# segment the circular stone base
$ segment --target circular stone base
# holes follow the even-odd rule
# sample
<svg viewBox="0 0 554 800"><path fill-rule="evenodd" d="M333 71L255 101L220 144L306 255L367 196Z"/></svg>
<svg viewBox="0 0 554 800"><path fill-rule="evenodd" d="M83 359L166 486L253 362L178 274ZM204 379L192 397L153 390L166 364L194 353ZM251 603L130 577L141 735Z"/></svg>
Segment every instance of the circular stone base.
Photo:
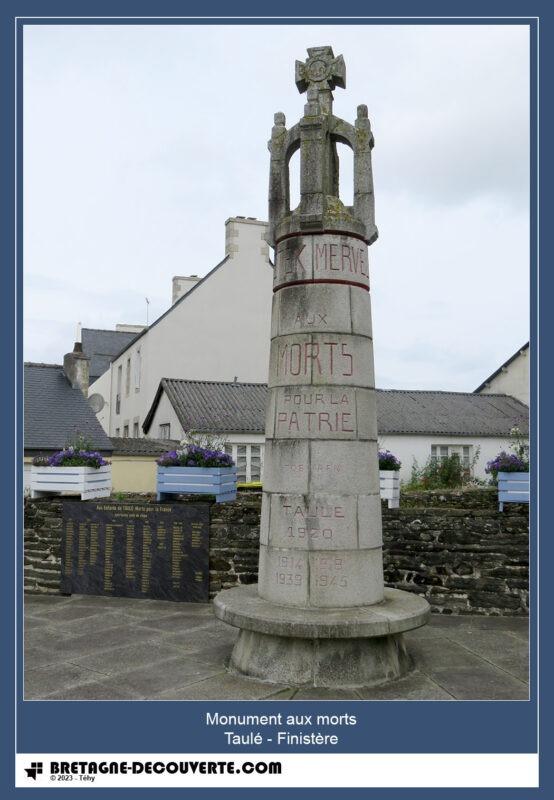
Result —
<svg viewBox="0 0 554 800"><path fill-rule="evenodd" d="M371 638L345 639L308 639L280 637L242 629L231 654L230 669L258 680L292 686L342 687L371 686L399 678L411 669L411 660L405 648L402 634Z"/></svg>
<svg viewBox="0 0 554 800"><path fill-rule="evenodd" d="M257 585L248 585L221 592L214 600L215 617L241 629L231 657L230 668L255 679L276 683L328 687L346 687L375 685L403 676L411 667L411 660L405 648L402 632L425 625L430 615L430 605L421 597L393 589L385 589L385 601L374 606L345 609L312 609L278 605L262 599L257 595Z"/></svg>

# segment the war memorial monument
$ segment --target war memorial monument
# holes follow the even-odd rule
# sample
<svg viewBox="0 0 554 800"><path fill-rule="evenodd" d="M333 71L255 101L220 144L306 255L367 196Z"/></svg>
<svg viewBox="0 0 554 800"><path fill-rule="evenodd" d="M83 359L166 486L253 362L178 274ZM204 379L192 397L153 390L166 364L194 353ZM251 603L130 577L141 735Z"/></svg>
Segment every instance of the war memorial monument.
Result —
<svg viewBox="0 0 554 800"><path fill-rule="evenodd" d="M241 629L231 656L230 669L263 681L331 687L377 684L404 675L412 665L401 634L425 624L431 611L426 600L414 594L384 587L369 273L368 248L376 239L371 155L373 139L366 105L359 105L354 125L332 115L333 89L345 86L345 62L328 47L309 48L306 62L296 62L296 86L308 95L302 119L287 130L284 113L276 113L270 142L269 243L275 250L269 381L258 584L224 590L214 601L216 617ZM349 145L354 155L354 206L344 206L339 197L339 166L337 143ZM296 210L289 207L289 160L298 149L300 153L300 202Z"/></svg>

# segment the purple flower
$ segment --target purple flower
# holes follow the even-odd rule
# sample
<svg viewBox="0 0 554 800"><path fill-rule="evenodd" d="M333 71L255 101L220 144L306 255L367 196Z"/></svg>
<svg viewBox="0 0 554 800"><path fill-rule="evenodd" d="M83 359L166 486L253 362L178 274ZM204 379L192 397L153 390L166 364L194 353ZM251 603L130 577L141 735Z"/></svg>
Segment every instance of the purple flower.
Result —
<svg viewBox="0 0 554 800"><path fill-rule="evenodd" d="M85 466L97 469L110 463L97 451L77 450L71 446L55 453L46 459L42 457L34 460L35 465L59 467L68 466Z"/></svg>
<svg viewBox="0 0 554 800"><path fill-rule="evenodd" d="M495 476L499 472L526 472L529 468L529 464L525 461L515 454L509 454L503 451L493 459L487 463L485 471Z"/></svg>
<svg viewBox="0 0 554 800"><path fill-rule="evenodd" d="M378 451L379 469L382 470L391 470L396 471L400 470L401 465L401 461L388 450Z"/></svg>
<svg viewBox="0 0 554 800"><path fill-rule="evenodd" d="M177 466L179 463L179 456L176 450L172 450L162 454L156 461L159 466L165 466L163 467L172 466Z"/></svg>
<svg viewBox="0 0 554 800"><path fill-rule="evenodd" d="M177 466L181 465L185 466L208 467L226 467L233 466L234 463L231 456L221 451L212 450L191 444L186 446L181 450L168 452L161 455L155 462L161 466Z"/></svg>

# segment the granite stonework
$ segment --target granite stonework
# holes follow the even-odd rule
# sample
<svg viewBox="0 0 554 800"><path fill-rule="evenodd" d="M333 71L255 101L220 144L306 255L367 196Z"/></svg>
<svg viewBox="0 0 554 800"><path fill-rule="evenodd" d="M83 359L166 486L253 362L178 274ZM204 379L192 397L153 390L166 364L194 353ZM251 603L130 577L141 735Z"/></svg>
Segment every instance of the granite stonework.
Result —
<svg viewBox="0 0 554 800"><path fill-rule="evenodd" d="M503 513L499 513L496 489L459 490L412 492L402 491L400 509L382 508L382 526L385 585L419 594L429 602L434 613L445 615L524 616L528 614L529 578L529 510L527 505L507 507ZM240 491L235 502L227 504L210 504L209 566L210 574L210 598L221 590L256 583L258 574L261 493ZM59 594L63 498L25 500L24 511L25 543L25 591L38 594ZM154 496L128 496L124 502L153 502ZM307 535L305 526L298 524L298 537ZM322 521L321 536L328 536L328 527ZM295 515L299 507L291 505L289 512ZM189 502L199 503L194 496Z"/></svg>
<svg viewBox="0 0 554 800"><path fill-rule="evenodd" d="M401 494L401 507L405 507L441 509L459 508L464 510L477 509L490 511L498 509L498 489L494 486L485 486L487 487L472 488L424 490L402 489ZM513 510L527 514L527 511L523 505L516 505Z"/></svg>
<svg viewBox="0 0 554 800"><path fill-rule="evenodd" d="M328 47L310 48L306 62L296 64L296 82L300 92L307 91L307 101L301 121L287 131L283 113L276 114L270 143L269 244L275 248L275 256L262 510L258 586L227 591L217 596L214 606L217 617L241 629L230 665L239 672L258 679L294 685L335 686L380 683L403 675L410 667L401 632L426 624L430 609L425 599L397 591L394 604L384 589L382 541L368 247L375 239L371 161L372 138L366 106L359 106L355 126L332 115L332 88L345 85L345 61ZM354 151L354 205L348 208L340 201L337 142L347 143ZM288 162L298 148L301 162L300 205L290 209ZM300 637L291 623L277 634L271 624L282 623L291 609L300 620ZM363 621L377 613L382 626L368 627ZM332 632L320 621L338 612Z"/></svg>

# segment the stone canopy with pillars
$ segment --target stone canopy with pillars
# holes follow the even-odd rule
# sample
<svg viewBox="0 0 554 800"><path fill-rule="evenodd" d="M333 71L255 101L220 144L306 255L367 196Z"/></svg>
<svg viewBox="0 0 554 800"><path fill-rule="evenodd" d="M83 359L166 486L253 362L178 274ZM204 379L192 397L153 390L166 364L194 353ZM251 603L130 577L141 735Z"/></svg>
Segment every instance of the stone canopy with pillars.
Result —
<svg viewBox="0 0 554 800"><path fill-rule="evenodd" d="M288 130L283 113L276 114L271 140L268 243L275 248L275 256L264 477L258 585L222 591L215 600L216 616L241 629L231 659L231 669L267 681L327 686L368 685L400 676L411 667L401 633L426 623L430 607L423 598L384 587L369 273L368 247L376 238L371 153L374 144L366 105L359 105L354 126L332 115L333 89L347 84L343 56L335 57L331 47L309 48L306 62L296 62L296 86L308 95L302 119ZM344 206L339 197L339 163L336 142L350 145L354 154L354 206ZM300 204L290 209L289 160L300 149Z"/></svg>

